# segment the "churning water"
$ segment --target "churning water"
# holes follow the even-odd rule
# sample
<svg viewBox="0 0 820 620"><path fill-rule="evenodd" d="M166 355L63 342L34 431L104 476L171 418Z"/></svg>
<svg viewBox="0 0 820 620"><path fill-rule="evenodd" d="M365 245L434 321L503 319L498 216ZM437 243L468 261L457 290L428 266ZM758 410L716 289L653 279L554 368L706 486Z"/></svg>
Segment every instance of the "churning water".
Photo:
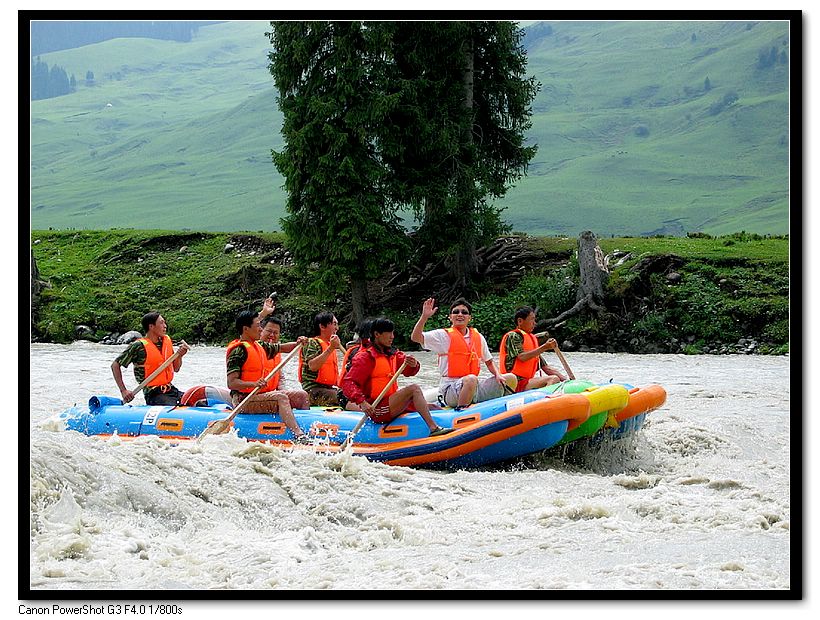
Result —
<svg viewBox="0 0 820 620"><path fill-rule="evenodd" d="M348 455L329 456L290 452L228 436L210 436L200 444L172 446L157 439L96 438L62 430L55 420L59 412L96 394L117 395L109 365L122 348L76 342L70 346L31 344L30 481L30 586L32 590L281 589L344 589L663 590L790 589L790 437L788 357L647 355L567 353L576 377L665 386L668 404L647 416L647 424L634 437L592 448L557 449L503 468L446 472L386 466ZM193 347L174 383L183 390L198 383L224 385L224 348ZM417 380L428 388L436 386L434 355L420 352L423 369ZM285 379L295 383L295 366L288 366ZM126 384L135 384L129 368Z"/></svg>

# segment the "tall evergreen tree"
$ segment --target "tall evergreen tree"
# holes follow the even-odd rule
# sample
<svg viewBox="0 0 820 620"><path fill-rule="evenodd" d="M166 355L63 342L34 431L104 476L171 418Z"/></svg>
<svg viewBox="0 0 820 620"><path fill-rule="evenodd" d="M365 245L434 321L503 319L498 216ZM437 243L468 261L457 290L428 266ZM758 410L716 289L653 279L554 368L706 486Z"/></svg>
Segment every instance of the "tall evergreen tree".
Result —
<svg viewBox="0 0 820 620"><path fill-rule="evenodd" d="M68 76L64 68L54 65L49 72L49 96L52 97L61 96L70 92L70 84Z"/></svg>
<svg viewBox="0 0 820 620"><path fill-rule="evenodd" d="M354 321L362 320L367 310L367 282L382 274L385 268L394 262L406 245L406 237L384 189L384 171L377 152L374 136L390 106L390 98L380 91L378 77L383 70L385 43L378 29L366 27L361 22L272 22L269 37L273 47L269 67L279 94L278 102L284 116L282 131L284 145L282 151L272 151L274 163L285 179L287 216L281 221L296 262L311 273L314 287L330 296L351 288Z"/></svg>
<svg viewBox="0 0 820 620"><path fill-rule="evenodd" d="M502 197L513 182L522 176L537 147L524 145L524 133L530 126L531 105L539 86L534 78L526 78L526 57L520 42L523 32L511 23L496 22L272 23L270 69L279 92L279 105L284 115L284 150L272 156L285 181L288 216L282 221L297 260L303 265L320 264L314 283L328 292L343 291L348 277L353 290L354 317L361 317L366 306L366 283L396 259L405 243L396 213L399 207L412 207L419 222L417 239L423 252L446 256L451 268L453 295L468 291L475 269L475 250L508 229L490 200Z"/></svg>
<svg viewBox="0 0 820 620"><path fill-rule="evenodd" d="M38 56L36 60L32 59L32 64L31 100L37 100L47 98L48 94L49 73L47 64L42 62Z"/></svg>
<svg viewBox="0 0 820 620"><path fill-rule="evenodd" d="M475 270L475 251L478 246L488 243L507 228L500 216L501 210L488 202L503 196L514 181L522 177L537 148L524 145L524 133L530 126L531 106L540 85L534 78L526 78L526 55L520 43L524 32L511 22L395 22L381 25L389 31L393 57L391 81L402 101L382 132L384 157L394 180L395 200L407 199L420 221L419 239L426 250L449 255L454 294L468 289Z"/></svg>

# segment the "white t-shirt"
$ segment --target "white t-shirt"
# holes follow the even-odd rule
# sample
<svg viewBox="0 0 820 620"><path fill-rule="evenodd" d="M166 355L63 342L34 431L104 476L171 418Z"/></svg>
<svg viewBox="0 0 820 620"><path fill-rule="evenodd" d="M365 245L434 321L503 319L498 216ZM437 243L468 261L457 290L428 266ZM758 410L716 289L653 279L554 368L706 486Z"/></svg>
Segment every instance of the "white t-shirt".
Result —
<svg viewBox="0 0 820 620"><path fill-rule="evenodd" d="M439 371L441 376L440 383L440 389L449 384L456 382L460 378L448 376L448 356L446 355L449 351L450 345L450 337L448 333L445 329L437 329L429 331L423 332L423 348L439 354L438 359ZM481 361L486 362L493 359L487 344L486 340L482 334L478 333L481 341ZM471 331L468 327L467 331L464 335L467 346L471 347Z"/></svg>

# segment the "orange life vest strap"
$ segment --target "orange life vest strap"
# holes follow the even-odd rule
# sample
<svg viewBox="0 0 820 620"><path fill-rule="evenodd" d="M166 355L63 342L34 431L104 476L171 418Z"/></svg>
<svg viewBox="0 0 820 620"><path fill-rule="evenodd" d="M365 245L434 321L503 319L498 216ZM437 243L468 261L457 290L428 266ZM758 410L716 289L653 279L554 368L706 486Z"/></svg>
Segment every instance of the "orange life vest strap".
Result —
<svg viewBox="0 0 820 620"><path fill-rule="evenodd" d="M371 374L369 401L372 403L380 394L396 373L396 355L387 356L377 351L373 350L375 361L374 369ZM398 390L397 382L394 382L383 399L382 403Z"/></svg>

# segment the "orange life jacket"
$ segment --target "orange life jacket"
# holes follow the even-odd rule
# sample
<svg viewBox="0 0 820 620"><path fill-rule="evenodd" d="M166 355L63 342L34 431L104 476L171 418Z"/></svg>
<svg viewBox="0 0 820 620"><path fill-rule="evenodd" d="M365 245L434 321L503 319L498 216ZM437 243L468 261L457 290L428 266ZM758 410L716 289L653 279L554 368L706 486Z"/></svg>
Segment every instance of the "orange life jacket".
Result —
<svg viewBox="0 0 820 620"><path fill-rule="evenodd" d="M397 355L387 356L379 352L374 348L372 352L375 359L375 365L370 377L370 382L369 402L372 403L380 394L396 373L397 368L396 363ZM399 389L395 381L380 402L384 403L394 393Z"/></svg>
<svg viewBox="0 0 820 620"><path fill-rule="evenodd" d="M469 347L464 336L457 330L451 327L446 329L450 339L450 343L447 355L448 357L448 377L463 377L470 374L477 375L481 372L479 362L481 358L481 337L477 330L469 327L471 339Z"/></svg>
<svg viewBox="0 0 820 620"><path fill-rule="evenodd" d="M325 362L320 368L315 382L320 384L329 385L338 385L339 376L338 361L335 349ZM302 383L302 377L304 362L302 352L304 348L300 348L299 355L298 380ZM320 354L327 350L330 344L319 337L315 337L310 340L316 340L320 345L322 350Z"/></svg>
<svg viewBox="0 0 820 620"><path fill-rule="evenodd" d="M347 348L343 357L342 362L341 368L339 376L339 383L340 385L346 373L349 369L352 362L352 358L362 349L362 345L358 343Z"/></svg>
<svg viewBox="0 0 820 620"><path fill-rule="evenodd" d="M272 359L265 359L263 366L264 366L263 376L267 376L281 361L281 353L277 353ZM269 380L264 391L272 391L278 389L279 383L280 383L281 371L280 371Z"/></svg>
<svg viewBox="0 0 820 620"><path fill-rule="evenodd" d="M169 336L165 335L162 341L162 350L158 349L155 343L145 338L139 339L146 353L146 359L144 365L145 378L152 373L166 360L173 355L173 347L172 342ZM147 384L147 386L163 386L171 383L174 375L173 364L169 364L166 368Z"/></svg>
<svg viewBox="0 0 820 620"><path fill-rule="evenodd" d="M249 382L255 382L266 375L265 366L267 359L267 354L264 348L256 342L252 342L235 338L228 346L226 353L226 361L232 350L239 346L244 346L247 354L247 358L243 364L240 373L240 379ZM240 388L236 390L243 393L249 393L255 388ZM259 393L270 391L270 384L259 390ZM267 372L273 369L271 367Z"/></svg>
<svg viewBox="0 0 820 620"><path fill-rule="evenodd" d="M502 339L500 344L499 357L500 370L502 373L507 372L506 359L507 355L506 344L508 336L514 332L520 333L523 338L523 348L524 352L538 348L538 342L535 336L520 329L516 329L505 334ZM530 379L534 377L538 368L539 361L539 357L536 356L526 361L522 361L516 357L512 368L509 372L526 379Z"/></svg>

